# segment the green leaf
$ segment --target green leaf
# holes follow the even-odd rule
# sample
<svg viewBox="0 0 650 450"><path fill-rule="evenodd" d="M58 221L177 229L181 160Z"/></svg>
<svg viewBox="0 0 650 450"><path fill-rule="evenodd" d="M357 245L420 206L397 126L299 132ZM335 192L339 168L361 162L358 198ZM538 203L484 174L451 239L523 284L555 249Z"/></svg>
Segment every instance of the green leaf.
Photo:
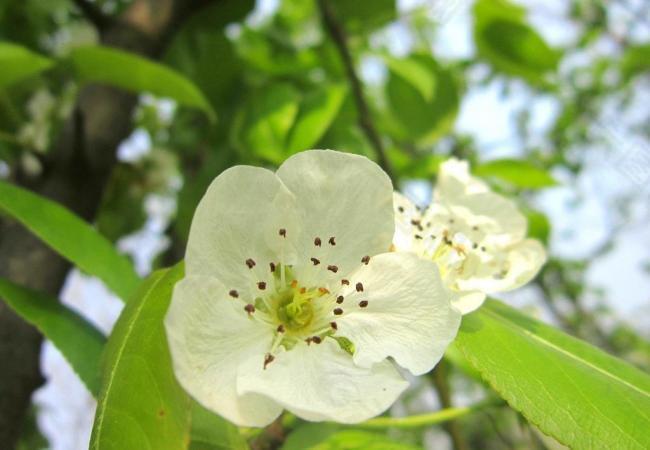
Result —
<svg viewBox="0 0 650 450"><path fill-rule="evenodd" d="M484 177L493 176L505 181L519 188L524 188L537 189L557 185L556 180L550 175L548 171L539 168L530 162L525 160L507 159L500 159L487 162L479 165L474 168L474 174Z"/></svg>
<svg viewBox="0 0 650 450"><path fill-rule="evenodd" d="M333 423L304 423L290 433L281 448L281 450L303 450L311 448L325 441L341 429L340 425Z"/></svg>
<svg viewBox="0 0 650 450"><path fill-rule="evenodd" d="M397 18L396 0L390 0L357 1L343 0L328 0L335 11L337 19L343 22L346 32L353 33L365 33L380 27Z"/></svg>
<svg viewBox="0 0 650 450"><path fill-rule="evenodd" d="M112 48L98 46L79 47L72 51L70 57L75 70L80 80L86 82L104 83L137 93L144 92L149 92L155 95L172 99L183 105L202 109L213 122L216 116L211 106L202 93L192 82L176 71L168 67L134 54Z"/></svg>
<svg viewBox="0 0 650 450"><path fill-rule="evenodd" d="M0 295L7 305L24 319L33 325L58 348L88 389L94 396L98 393L100 385L100 361L102 352L106 339L102 333L76 313L62 304L56 299L45 294L27 289L0 278Z"/></svg>
<svg viewBox="0 0 650 450"><path fill-rule="evenodd" d="M520 412L535 426L561 443L575 449L608 448L647 449L650 445L650 377L632 366L560 331L522 314L514 309L494 300L488 300L477 312L464 316L456 343L472 366L481 373L484 379L515 409Z"/></svg>
<svg viewBox="0 0 650 450"><path fill-rule="evenodd" d="M245 440L239 432L238 428L219 416L202 407L199 403L192 401L191 411L192 417L190 450L246 450L249 448Z"/></svg>
<svg viewBox="0 0 650 450"><path fill-rule="evenodd" d="M188 398L176 380L173 372L163 324L164 316L170 303L173 286L183 276L183 265L179 264L173 268L156 272L147 279L135 297L129 301L116 324L107 344L104 359L105 366L103 382L91 438L90 450L122 449L141 449L174 450L186 448L189 438L190 403Z"/></svg>
<svg viewBox="0 0 650 450"><path fill-rule="evenodd" d="M140 280L128 258L118 253L112 244L87 223L57 203L39 196L29 191L0 180L0 210L22 223L43 241L82 270L100 279L115 293L123 299L127 299L135 290L139 284Z"/></svg>
<svg viewBox="0 0 650 450"><path fill-rule="evenodd" d="M621 71L624 79L629 80L638 75L650 73L650 44L643 45L631 46L626 49L621 60Z"/></svg>
<svg viewBox="0 0 650 450"><path fill-rule="evenodd" d="M548 244L549 237L551 229L551 225L546 215L538 211L530 209L524 210L528 223L528 235L541 241L546 245Z"/></svg>
<svg viewBox="0 0 650 450"><path fill-rule="evenodd" d="M337 115L342 105L345 98L346 90L344 86L338 85L331 85L306 96L300 104L300 110L288 137L288 142L286 145L286 157L300 151L312 148L320 139L325 133Z"/></svg>
<svg viewBox="0 0 650 450"><path fill-rule="evenodd" d="M383 434L353 430L344 430L331 435L324 441L316 445L303 448L311 450L421 450L421 447L411 445L400 442L393 441Z"/></svg>
<svg viewBox="0 0 650 450"><path fill-rule="evenodd" d="M507 74L523 78L535 85L548 86L548 76L556 71L561 56L558 51L550 47L538 33L525 22L525 14L523 9L504 0L480 0L475 4L474 13L474 37L479 55L486 59L498 70Z"/></svg>
<svg viewBox="0 0 650 450"><path fill-rule="evenodd" d="M405 59L386 58L389 69L389 76L386 86L386 95L388 109L382 123L383 128L399 139L409 142L415 142L420 145L430 145L452 128L459 109L459 87L451 71L442 67L429 55L417 54Z"/></svg>
<svg viewBox="0 0 650 450"><path fill-rule="evenodd" d="M48 58L35 53L21 46L6 42L0 42L0 78L0 88L4 87L45 70L52 66L54 62Z"/></svg>

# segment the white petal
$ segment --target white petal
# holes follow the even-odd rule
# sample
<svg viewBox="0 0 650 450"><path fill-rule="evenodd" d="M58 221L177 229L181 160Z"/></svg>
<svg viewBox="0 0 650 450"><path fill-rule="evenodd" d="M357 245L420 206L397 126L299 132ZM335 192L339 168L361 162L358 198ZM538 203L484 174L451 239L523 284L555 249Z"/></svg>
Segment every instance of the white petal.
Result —
<svg viewBox="0 0 650 450"><path fill-rule="evenodd" d="M529 282L537 273L546 260L546 251L539 241L532 239L526 239L503 251L503 255L496 255L496 266L489 264L481 264L472 277L465 279L457 279L458 288L462 290L478 290L489 293L508 291L515 289ZM503 267L506 271L505 275L499 275L499 267ZM499 261L498 256L503 257L504 261Z"/></svg>
<svg viewBox="0 0 650 450"><path fill-rule="evenodd" d="M290 242L299 232L292 210L293 199L291 194L273 172L260 168L245 166L237 166L223 172L213 181L198 206L193 219L189 237L185 261L187 274L217 277L230 289L237 289L244 298L254 296L255 284L260 281L270 282L271 276L269 262L289 262L295 253ZM256 263L251 270L245 263L249 258ZM287 231L287 239L279 235L280 227Z"/></svg>
<svg viewBox="0 0 650 450"><path fill-rule="evenodd" d="M165 325L175 374L184 389L202 405L240 426L265 426L274 420L281 412L281 406L266 397L254 394L240 395L235 388L238 370L250 360L262 365L265 353L269 350L273 336L272 330L246 316L243 301L229 298L225 287L217 279L204 277L190 277L182 280L175 286L171 304L165 319Z"/></svg>
<svg viewBox="0 0 650 450"><path fill-rule="evenodd" d="M486 298L486 294L482 292L476 291L471 292L461 292L459 297L456 298L451 304L464 315L472 312L477 309L482 305Z"/></svg>
<svg viewBox="0 0 650 450"><path fill-rule="evenodd" d="M524 238L527 230L527 220L521 213L514 202L500 195L491 192L487 192L456 198L453 203L447 202L447 206L456 217L460 218L471 226L478 226L485 237L481 244L486 246L499 245L506 245L517 242Z"/></svg>
<svg viewBox="0 0 650 450"><path fill-rule="evenodd" d="M298 246L298 253L305 261L298 262L310 267L309 258L314 257L322 262L318 267L319 273L298 274L307 283L318 281L323 277L340 278L357 266L364 256L388 251L394 233L393 194L391 180L381 168L365 157L326 150L312 150L299 153L288 159L276 173L296 198L296 206L303 231L307 230ZM336 276L326 270L327 265L336 265L338 269ZM314 245L315 238L320 238L322 243L320 247ZM330 237L334 237L335 246L328 243Z"/></svg>
<svg viewBox="0 0 650 450"><path fill-rule="evenodd" d="M436 188L436 195L442 198L449 200L470 194L487 192L489 190L486 184L477 178L471 176L469 169L469 165L467 161L451 158L440 165L438 173Z"/></svg>
<svg viewBox="0 0 650 450"><path fill-rule="evenodd" d="M414 238L415 230L413 221L421 221L421 214L410 200L398 192L394 192L394 201L393 199L395 218L395 230L393 240L393 244L398 251L414 251Z"/></svg>
<svg viewBox="0 0 650 450"><path fill-rule="evenodd" d="M275 360L263 371L256 365L250 365L247 371L239 376L238 389L240 393L255 393L265 395L281 405L294 414L306 420L315 421L329 420L344 423L357 423L380 414L388 408L406 388L408 384L400 375L390 362L385 361L368 368L362 368L355 365L350 357L332 338L327 338L320 344L311 344L299 343L292 350L278 354Z"/></svg>
<svg viewBox="0 0 650 450"><path fill-rule="evenodd" d="M350 277L352 292L343 292L345 299L342 305L345 314L337 321L339 334L350 339L355 347L354 360L356 364L367 367L390 356L401 366L418 376L432 369L442 356L446 348L456 335L460 322L460 313L450 305L456 295L444 287L437 267L434 262L420 258L411 253L388 253L372 257L368 266L363 266ZM358 293L355 289L358 282L362 283L363 291ZM360 308L359 301L368 301L368 307Z"/></svg>

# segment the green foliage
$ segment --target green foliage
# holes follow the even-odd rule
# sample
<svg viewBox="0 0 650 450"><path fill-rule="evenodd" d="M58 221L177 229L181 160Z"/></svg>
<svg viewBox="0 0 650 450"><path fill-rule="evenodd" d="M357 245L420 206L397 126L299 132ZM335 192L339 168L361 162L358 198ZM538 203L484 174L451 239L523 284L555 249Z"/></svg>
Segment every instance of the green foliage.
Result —
<svg viewBox="0 0 650 450"><path fill-rule="evenodd" d="M188 450L247 450L249 447L237 428L222 418L209 411L196 402L192 400L191 411L192 415L191 422L191 434L192 440Z"/></svg>
<svg viewBox="0 0 650 450"><path fill-rule="evenodd" d="M184 447L189 440L190 406L189 400L175 378L173 372L162 320L170 303L173 286L183 275L183 266L179 265L174 268L157 272L150 276L132 299L128 302L109 339L104 356L104 376L90 444L91 450L143 448L176 450Z"/></svg>
<svg viewBox="0 0 650 450"><path fill-rule="evenodd" d="M6 42L0 42L0 67L3 67L0 71L0 88L3 88L11 84L41 72L49 68L53 65L53 61L45 57L31 51L21 46Z"/></svg>
<svg viewBox="0 0 650 450"><path fill-rule="evenodd" d="M474 12L474 38L479 54L493 65L495 69L510 75L521 77L534 85L541 86L548 86L548 76L556 71L560 56L559 52L551 48L536 31L525 22L525 13L521 8L512 4L505 0L478 0L475 5Z"/></svg>
<svg viewBox="0 0 650 450"><path fill-rule="evenodd" d="M307 448L311 450L421 450L421 447L406 444L402 442L397 442L390 439L384 435L369 432L352 430L344 430L328 436L326 440Z"/></svg>
<svg viewBox="0 0 650 450"><path fill-rule="evenodd" d="M33 325L58 348L90 392L95 396L99 390L100 384L100 356L106 340L102 333L76 313L62 304L56 299L42 293L30 290L0 278L0 296L8 306L24 319Z"/></svg>
<svg viewBox="0 0 650 450"><path fill-rule="evenodd" d="M638 75L647 74L650 72L650 44L644 45L636 45L628 47L623 55L621 63L621 71L624 79L629 80Z"/></svg>
<svg viewBox="0 0 650 450"><path fill-rule="evenodd" d="M52 248L82 270L100 279L123 300L128 298L139 284L140 280L127 257L119 254L111 243L88 224L60 205L14 185L0 181L0 210L19 221Z"/></svg>
<svg viewBox="0 0 650 450"><path fill-rule="evenodd" d="M82 82L90 82L103 83L118 87L138 93L143 92L149 92L158 96L172 99L183 105L196 107L206 112L211 120L215 120L216 116L211 106L199 89L190 81L172 69L160 64L128 52L106 47L95 46L77 48L72 51L70 57L77 76Z"/></svg>
<svg viewBox="0 0 650 450"><path fill-rule="evenodd" d="M632 366L560 331L524 315L498 301L490 300L476 312L465 316L456 342L468 361L507 402L541 430L564 444L576 449L601 448L648 448L650 444L650 421L646 413L650 410L650 377Z"/></svg>
<svg viewBox="0 0 650 450"><path fill-rule="evenodd" d="M538 189L556 185L557 183L550 173L546 170L539 168L529 161L525 160L507 159L498 159L481 164L474 167L473 171L476 175L484 177L495 177L507 182L518 188Z"/></svg>
<svg viewBox="0 0 650 450"><path fill-rule="evenodd" d="M524 212L528 222L528 235L533 238L540 240L544 245L548 244L551 230L551 225L546 215L538 211L531 209L526 209Z"/></svg>
<svg viewBox="0 0 650 450"><path fill-rule="evenodd" d="M430 55L416 54L404 59L389 58L385 59L389 69L389 76L386 86L386 96L388 107L382 125L400 141L412 142L424 146L432 143L450 130L454 123L459 107L459 87L452 72L448 69L441 67Z"/></svg>
<svg viewBox="0 0 650 450"><path fill-rule="evenodd" d="M373 0L372 2L341 0L329 0L336 13L336 17L340 19L344 24L346 31L353 33L367 32L386 24L397 17L396 0Z"/></svg>

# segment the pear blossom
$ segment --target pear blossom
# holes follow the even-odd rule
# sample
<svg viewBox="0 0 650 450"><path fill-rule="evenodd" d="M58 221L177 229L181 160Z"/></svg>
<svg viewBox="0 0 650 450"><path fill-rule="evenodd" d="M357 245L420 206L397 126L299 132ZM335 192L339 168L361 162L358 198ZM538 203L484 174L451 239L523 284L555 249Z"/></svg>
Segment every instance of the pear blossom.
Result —
<svg viewBox="0 0 650 450"><path fill-rule="evenodd" d="M488 294L516 289L530 281L537 273L546 260L545 250L538 240L526 238L527 220L512 201L491 191L487 185L470 174L467 161L451 159L441 164L433 201L423 212L403 195L394 192L394 203L396 222L393 248L399 251L411 251L426 259L436 262L446 285L459 294L453 305L464 314L473 311L482 304Z"/></svg>
<svg viewBox="0 0 650 450"><path fill-rule="evenodd" d="M206 407L240 426L266 426L285 409L308 421L329 420L352 424L367 419L385 411L408 386L398 367L420 376L433 368L457 333L461 315L450 305L456 295L444 286L436 265L411 253L390 252L394 223L391 180L376 164L363 157L326 150L311 150L292 156L275 173L262 168L239 166L226 170L213 181L195 212L188 241L185 278L176 284L165 324L176 377L189 394Z"/></svg>

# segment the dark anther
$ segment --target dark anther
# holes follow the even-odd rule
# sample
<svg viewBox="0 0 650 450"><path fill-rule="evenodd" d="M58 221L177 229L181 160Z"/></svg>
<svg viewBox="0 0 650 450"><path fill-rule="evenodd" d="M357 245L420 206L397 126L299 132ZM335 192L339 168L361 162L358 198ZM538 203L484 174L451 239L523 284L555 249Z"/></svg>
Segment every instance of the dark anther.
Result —
<svg viewBox="0 0 650 450"><path fill-rule="evenodd" d="M269 263L270 269L271 272L275 272L276 268L276 267L275 263L271 262Z"/></svg>
<svg viewBox="0 0 650 450"><path fill-rule="evenodd" d="M317 265L321 263L320 262L317 258L313 257L311 258L310 259L315 267Z"/></svg>
<svg viewBox="0 0 650 450"><path fill-rule="evenodd" d="M351 283L346 279L342 279L341 282L342 285L348 285Z"/></svg>
<svg viewBox="0 0 650 450"><path fill-rule="evenodd" d="M420 224L420 220L412 219L411 222L411 224L415 226L419 226Z"/></svg>
<svg viewBox="0 0 650 450"><path fill-rule="evenodd" d="M334 273L336 273L338 271L338 267L334 265L328 265L327 268L327 270L329 270L333 272Z"/></svg>
<svg viewBox="0 0 650 450"><path fill-rule="evenodd" d="M229 295L234 298L238 298L239 296L238 292L234 289L229 291Z"/></svg>
<svg viewBox="0 0 650 450"><path fill-rule="evenodd" d="M414 235L415 239L416 239L420 240L424 238L421 235L417 234Z"/></svg>
<svg viewBox="0 0 650 450"><path fill-rule="evenodd" d="M363 284L361 282L357 282L359 283L356 283L356 291L359 292L363 292L364 288L363 289Z"/></svg>
<svg viewBox="0 0 650 450"><path fill-rule="evenodd" d="M336 303L338 304L342 304L344 300L344 297L341 295L340 294L337 298Z"/></svg>
<svg viewBox="0 0 650 450"><path fill-rule="evenodd" d="M321 239L318 237L317 236L314 240L314 244L315 246L319 246L320 248L321 244Z"/></svg>
<svg viewBox="0 0 650 450"><path fill-rule="evenodd" d="M478 229L478 226L474 226L471 228L475 231L478 231L479 227Z"/></svg>
<svg viewBox="0 0 650 450"><path fill-rule="evenodd" d="M244 308L245 310L249 315L255 312L255 308L254 305L250 304L247 304Z"/></svg>
<svg viewBox="0 0 650 450"><path fill-rule="evenodd" d="M305 341L309 346L313 340L313 338L311 337L307 337L309 338L305 339Z"/></svg>
<svg viewBox="0 0 650 450"><path fill-rule="evenodd" d="M449 219L449 223L452 224L456 221L452 218L453 219Z"/></svg>
<svg viewBox="0 0 650 450"><path fill-rule="evenodd" d="M402 213L404 212L404 207L400 206L399 205L398 210L401 214Z"/></svg>
<svg viewBox="0 0 650 450"><path fill-rule="evenodd" d="M267 289L266 288L266 282L258 282L257 285L258 289L263 290Z"/></svg>
<svg viewBox="0 0 650 450"><path fill-rule="evenodd" d="M328 241L329 244L333 246L337 245L336 244L335 239L335 237L330 237Z"/></svg>
<svg viewBox="0 0 650 450"><path fill-rule="evenodd" d="M429 236L431 237L431 239L435 240L436 239L436 235L431 234L433 235Z"/></svg>
<svg viewBox="0 0 650 450"><path fill-rule="evenodd" d="M481 251L485 252L486 251L486 247L482 246L481 249Z"/></svg>
<svg viewBox="0 0 650 450"><path fill-rule="evenodd" d="M368 302L367 300L363 300L359 302L359 306L362 308L364 308L368 306Z"/></svg>
<svg viewBox="0 0 650 450"><path fill-rule="evenodd" d="M279 230L279 235L283 237L286 237L286 229L282 228L280 229Z"/></svg>
<svg viewBox="0 0 650 450"><path fill-rule="evenodd" d="M332 329L337 330L338 328L337 323L333 321L334 322L330 322L330 325Z"/></svg>
<svg viewBox="0 0 650 450"><path fill-rule="evenodd" d="M319 344L323 341L322 340L319 336L314 336L310 339L312 339L312 343L313 341L315 344Z"/></svg>
<svg viewBox="0 0 650 450"><path fill-rule="evenodd" d="M282 324L278 325L278 326L276 330L279 333L283 333L285 332L285 328L283 324Z"/></svg>
<svg viewBox="0 0 650 450"><path fill-rule="evenodd" d="M246 260L245 263L248 267L250 269L252 269L256 264L254 260L250 258Z"/></svg>
<svg viewBox="0 0 650 450"><path fill-rule="evenodd" d="M335 308L333 311L333 312L335 315L339 315L343 314L343 310L340 308Z"/></svg>
<svg viewBox="0 0 650 450"><path fill-rule="evenodd" d="M370 257L366 255L367 256L364 256L361 260L362 263L366 265L368 265L369 261L370 261Z"/></svg>
<svg viewBox="0 0 650 450"><path fill-rule="evenodd" d="M270 354L266 354L264 360L264 370L266 370L267 365L274 361L274 356Z"/></svg>
<svg viewBox="0 0 650 450"><path fill-rule="evenodd" d="M472 246L473 250L474 249L478 248L478 244L477 243L473 243Z"/></svg>

